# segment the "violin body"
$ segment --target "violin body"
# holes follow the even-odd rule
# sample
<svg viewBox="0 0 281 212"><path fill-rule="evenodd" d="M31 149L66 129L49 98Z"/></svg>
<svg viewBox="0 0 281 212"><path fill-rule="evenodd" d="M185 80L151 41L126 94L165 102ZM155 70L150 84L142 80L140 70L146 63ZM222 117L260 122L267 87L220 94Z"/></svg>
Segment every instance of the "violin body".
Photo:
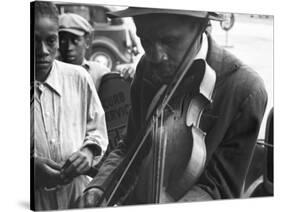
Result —
<svg viewBox="0 0 281 212"><path fill-rule="evenodd" d="M173 97L164 111L162 119L156 128L154 136L152 132L148 142L151 142L151 147L149 152L143 160L139 173L138 183L136 187L136 195L138 200L143 203L153 203L157 202L162 203L168 201L177 201L192 187L201 174L205 166L206 156L205 138L206 134L199 128L201 115L206 107L211 103L211 99L215 83L215 74L205 62L200 61L197 65L199 68L194 70L202 70L202 72L196 73L196 77L188 76L187 80L183 80L182 84L179 88L180 94ZM159 168L161 174L154 170L158 163ZM159 150L161 155L154 154ZM161 151L161 148L166 149ZM155 195L158 196L155 200ZM161 145L156 145L162 143Z"/></svg>

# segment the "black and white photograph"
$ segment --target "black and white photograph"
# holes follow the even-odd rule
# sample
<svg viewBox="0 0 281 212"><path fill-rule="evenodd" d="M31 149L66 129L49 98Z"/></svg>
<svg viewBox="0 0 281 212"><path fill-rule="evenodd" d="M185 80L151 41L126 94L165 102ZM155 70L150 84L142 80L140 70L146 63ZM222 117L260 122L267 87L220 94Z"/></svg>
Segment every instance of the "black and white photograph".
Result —
<svg viewBox="0 0 281 212"><path fill-rule="evenodd" d="M276 202L276 167L275 126L276 108L274 94L275 68L276 14L269 11L237 10L218 6L209 8L188 6L176 7L157 4L125 4L106 0L76 1L37 1L25 2L29 13L29 70L23 70L29 79L29 93L25 92L29 102L26 123L28 130L26 164L29 180L26 200L21 201L21 208L36 211L53 211L116 210L124 208L143 210L150 206L155 210L171 210L181 204L181 210L196 210L196 204L208 205L230 203L228 207L244 202L250 207L260 201ZM13 132L13 140L22 140L19 133Z"/></svg>
<svg viewBox="0 0 281 212"><path fill-rule="evenodd" d="M34 166L32 172L34 183L31 187L31 210L48 210L147 204L202 201L225 199L273 196L273 98L267 93L272 92L273 62L273 15L244 14L137 7L117 7L106 5L84 4L61 2L36 1L31 3L31 15L34 32L34 47L31 52L34 56L34 68L31 79L31 162ZM254 32L244 31L245 27L256 31L259 36L253 36ZM263 53L256 50L255 45L263 49ZM216 37L221 41L220 45L215 41ZM266 125L262 129L263 119Z"/></svg>

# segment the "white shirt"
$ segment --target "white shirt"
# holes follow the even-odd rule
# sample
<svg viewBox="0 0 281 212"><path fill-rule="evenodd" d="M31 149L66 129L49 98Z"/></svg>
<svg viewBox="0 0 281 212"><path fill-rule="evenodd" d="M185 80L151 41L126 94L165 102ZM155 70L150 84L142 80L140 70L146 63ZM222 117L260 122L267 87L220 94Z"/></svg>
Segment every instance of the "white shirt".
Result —
<svg viewBox="0 0 281 212"><path fill-rule="evenodd" d="M34 131L31 135L31 146L34 155L50 159L58 163L63 163L70 155L86 145L92 145L101 151L101 156L105 152L108 144L108 138L104 111L102 107L94 85L88 73L79 66L68 64L55 60L51 71L46 81L42 83L36 81L35 85L34 100L31 105L31 127ZM35 206L39 209L54 209L57 207L60 209L67 208L69 203L82 192L89 180L85 176L81 176L74 179L73 182L54 191L47 191L41 188L35 192ZM95 161L91 164L94 165Z"/></svg>
<svg viewBox="0 0 281 212"><path fill-rule="evenodd" d="M92 78L93 81L97 91L99 90L100 84L103 76L111 71L105 66L93 61L87 61L85 58L82 64L82 65L88 72Z"/></svg>
<svg viewBox="0 0 281 212"><path fill-rule="evenodd" d="M206 60L208 49L208 41L207 36L204 32L202 35L202 43L199 51L195 57L194 60L199 59L201 59Z"/></svg>

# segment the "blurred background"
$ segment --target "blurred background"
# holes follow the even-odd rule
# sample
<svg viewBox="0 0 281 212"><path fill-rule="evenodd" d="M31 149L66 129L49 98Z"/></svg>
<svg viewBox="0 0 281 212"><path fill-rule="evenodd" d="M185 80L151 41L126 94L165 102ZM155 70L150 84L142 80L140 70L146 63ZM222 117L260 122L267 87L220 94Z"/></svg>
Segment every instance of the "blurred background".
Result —
<svg viewBox="0 0 281 212"><path fill-rule="evenodd" d="M269 111L273 106L274 102L273 95L273 76L274 78L273 65L274 61L273 60L274 41L273 35L274 31L274 17L267 15L245 14L240 14L234 13L234 23L232 27L227 31L222 29L221 24L217 22L212 22L212 33L215 40L221 45L226 47L226 49L234 54L245 63L254 69L261 77L264 81L266 89L268 93L268 103L266 111L260 132L259 138L264 138L265 130L266 117L268 116Z"/></svg>

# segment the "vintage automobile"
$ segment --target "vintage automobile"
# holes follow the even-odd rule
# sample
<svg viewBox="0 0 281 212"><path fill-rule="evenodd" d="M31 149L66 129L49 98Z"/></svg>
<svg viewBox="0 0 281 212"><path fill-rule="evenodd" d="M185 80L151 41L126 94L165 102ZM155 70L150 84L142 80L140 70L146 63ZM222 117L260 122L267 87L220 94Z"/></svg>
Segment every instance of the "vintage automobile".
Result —
<svg viewBox="0 0 281 212"><path fill-rule="evenodd" d="M90 47L88 49L86 53L86 58L90 60L96 61L103 64L113 71L116 69L116 65L134 63L134 58L139 52L135 36L131 31L131 30L124 21L123 19L112 19L107 18L106 13L115 10L114 7L99 5L78 4L68 3L56 3L60 13L67 13L69 12L78 14L85 18L93 26L94 30L92 34Z"/></svg>

